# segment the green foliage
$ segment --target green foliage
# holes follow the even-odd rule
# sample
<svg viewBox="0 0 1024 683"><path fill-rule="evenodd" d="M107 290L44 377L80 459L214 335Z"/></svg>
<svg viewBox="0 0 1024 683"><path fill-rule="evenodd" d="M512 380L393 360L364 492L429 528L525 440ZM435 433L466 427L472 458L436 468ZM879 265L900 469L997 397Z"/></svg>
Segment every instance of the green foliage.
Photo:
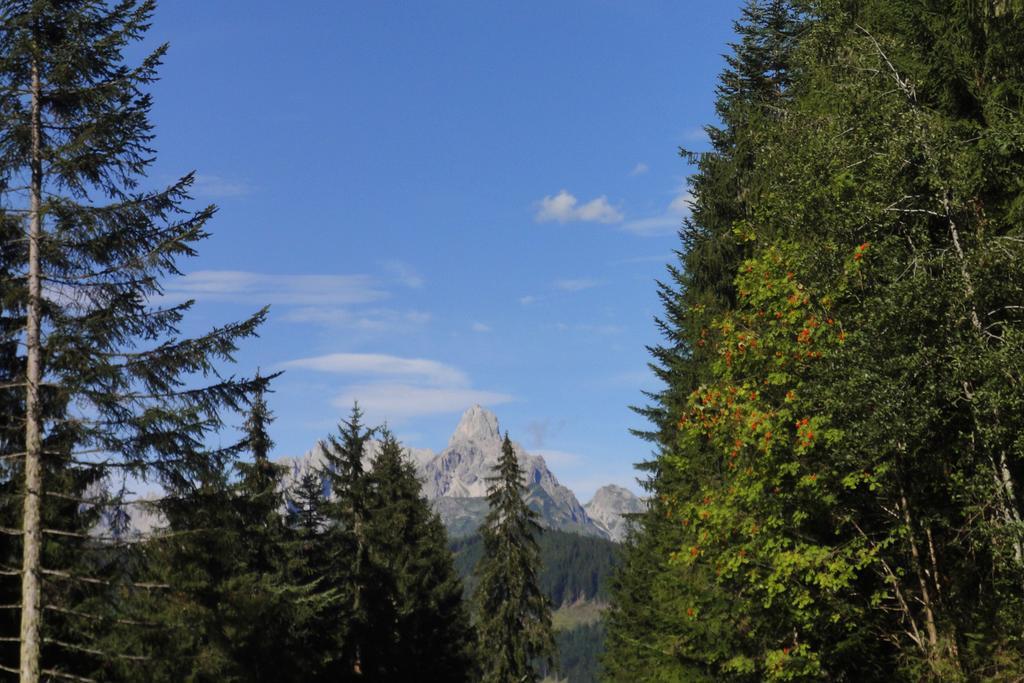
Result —
<svg viewBox="0 0 1024 683"><path fill-rule="evenodd" d="M255 334L265 312L190 339L178 331L191 302L164 305L161 301L163 279L180 274L180 260L193 255L216 208L190 209L191 174L163 189L143 190L139 187L154 159L148 90L166 48L162 46L130 65L125 56L146 32L154 10L152 1L106 3L83 0L15 0L5 3L0 28L0 176L4 238L0 283L3 354L3 514L6 528L21 528L20 501L26 498L24 451L35 451L21 435L27 423L42 425L42 491L43 540L42 547L42 665L45 675L104 679L128 677L155 625L132 610L136 574L145 563L142 550L126 545L127 496L134 476L181 491L191 483L205 482L240 450L241 443L208 450L208 438L219 430L226 416L242 410L253 391L264 386L267 379L221 379L216 366L231 361L239 341ZM28 415L26 354L41 359L41 414ZM19 565L20 539L7 539L2 549L6 571ZM26 320L31 301L41 308L39 344ZM2 621L9 644L18 610L7 607ZM45 297L34 296L30 263L37 265ZM19 603L13 580L3 587L7 606ZM17 665L14 649L4 645L4 667ZM25 225L38 226L38 239L25 240Z"/></svg>
<svg viewBox="0 0 1024 683"><path fill-rule="evenodd" d="M696 204L672 287L662 287L668 345L654 350L657 373L668 385L648 410L660 452L648 469L653 502L630 542L610 615L606 672L615 681L641 670L643 680L1014 680L1024 669L1022 643L1024 548L1021 487L1024 477L1017 425L1022 388L1019 301L1024 290L1020 230L1024 128L1021 11L1010 3L822 2L789 7L802 24L798 32L780 29L771 12L786 3L763 2L748 10L719 97L724 126L693 182ZM764 54L783 56L782 69L765 69Z"/></svg>
<svg viewBox="0 0 1024 683"><path fill-rule="evenodd" d="M489 510L480 531L483 545L483 554L476 568L478 583L474 596L479 643L479 657L483 681L502 683L509 681L539 681L541 673L535 668L538 660L553 667L556 652L552 633L550 604L540 589L538 581L540 558L536 537L540 532L535 513L525 502L524 474L515 455L511 442L506 434L494 477L489 478L488 500Z"/></svg>
<svg viewBox="0 0 1024 683"><path fill-rule="evenodd" d="M561 680L587 682L597 680L597 663L603 648L604 628L600 621L610 596L610 585L613 572L620 562L620 545L606 539L545 528L538 540L540 563L538 581L540 589L557 611L551 615L559 669L549 674ZM449 547L454 555L455 567L462 578L467 595L475 593L477 582L474 570L483 555L483 543L479 534L450 540ZM560 616L564 611L573 612L586 611L587 622L560 626ZM549 669L541 663L540 671L545 672Z"/></svg>
<svg viewBox="0 0 1024 683"><path fill-rule="evenodd" d="M592 624L581 625L570 629L555 631L555 641L559 658L559 665L557 673L552 672L552 676L566 683L591 683L598 680L599 668L599 657L602 650L605 632L604 625L599 621Z"/></svg>
<svg viewBox="0 0 1024 683"><path fill-rule="evenodd" d="M415 469L392 434L385 430L371 471L367 474L368 516L366 531L373 572L371 619L374 646L380 653L381 668L372 675L381 680L425 680L470 681L475 664L474 638L462 599L463 588L446 545L447 537L443 524L421 493Z"/></svg>
<svg viewBox="0 0 1024 683"><path fill-rule="evenodd" d="M455 571L443 524L421 494L421 485L404 449L387 430L366 429L358 405L323 445L324 467L305 473L287 494L289 541L285 549L286 577L304 589L299 634L284 634L295 646L295 667L304 670L295 680L318 681L359 680L471 680L475 669L474 637L462 598L463 586ZM370 470L362 467L372 434L382 432Z"/></svg>
<svg viewBox="0 0 1024 683"><path fill-rule="evenodd" d="M538 581L541 592L548 597L550 604L557 608L578 601L587 601L605 603L610 599L609 586L612 573L619 561L619 545L606 539L545 528L537 540L540 559ZM478 583L473 571L483 554L483 546L480 534L450 540L449 547L454 556L455 567L465 583L467 594L473 594Z"/></svg>

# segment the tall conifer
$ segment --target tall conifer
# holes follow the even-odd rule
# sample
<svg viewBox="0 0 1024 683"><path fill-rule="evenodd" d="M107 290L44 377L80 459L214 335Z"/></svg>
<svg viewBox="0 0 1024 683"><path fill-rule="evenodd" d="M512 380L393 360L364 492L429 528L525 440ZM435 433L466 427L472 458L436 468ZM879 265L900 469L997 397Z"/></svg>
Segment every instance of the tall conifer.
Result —
<svg viewBox="0 0 1024 683"><path fill-rule="evenodd" d="M324 507L327 525L317 540L319 560L324 563L317 568L323 588L338 592L338 603L329 615L327 635L331 642L324 653L326 680L348 680L367 672L378 671L382 663L376 660L377 651L367 642L371 627L368 612L368 591L375 588L369 579L372 570L366 534L367 512L367 485L363 462L367 447L375 430L364 427L362 411L355 404L348 419L340 422L337 434L332 434L322 443L324 463L320 473L331 495Z"/></svg>
<svg viewBox="0 0 1024 683"><path fill-rule="evenodd" d="M462 583L455 571L452 556L447 546L447 533L439 517L421 493L421 485L414 468L401 444L385 428L372 468L367 474L368 511L367 538L373 570L372 599L369 608L373 647L381 652L377 659L383 667L373 674L382 680L407 680L474 681L475 643L467 612L464 607Z"/></svg>
<svg viewBox="0 0 1024 683"><path fill-rule="evenodd" d="M635 410L652 424L650 429L636 432L655 446L655 459L639 464L649 502L646 512L638 515L632 536L628 539L622 568L616 574L614 597L609 613L604 664L606 676L613 680L703 679L715 680L705 661L730 657L734 649L728 629L704 619L698 639L689 647L679 647L678 634L688 628L688 593L716 596L713 573L697 568L684 574L668 561L682 543L684 529L671 514L673 499L694 496L702 476L676 468L669 460L679 440L679 418L691 392L708 380L716 354L704 338L715 317L735 306L738 294L733 280L741 262L751 252L751 244L736 228L751 217L758 155L757 125L777 119L790 91L793 55L805 16L789 0L747 0L734 27L738 41L733 43L717 88L716 110L721 122L707 127L712 150L695 156L681 149L683 158L697 159L697 172L688 180L694 197L692 214L681 227L678 262L667 265L668 279L656 284L664 312L655 322L664 342L649 348L652 358L650 368L665 388L648 395L652 402ZM728 605L728 596L720 596L719 604Z"/></svg>
<svg viewBox="0 0 1024 683"><path fill-rule="evenodd" d="M536 537L542 531L536 520L537 515L525 502L526 489L523 470L519 464L510 439L506 433L501 454L488 489L488 513L480 529L483 545L483 554L475 570L478 580L475 602L482 680L488 683L506 683L510 681L540 681L540 663L554 666L556 655L551 622L551 611L548 599L540 590L538 578L540 559Z"/></svg>
<svg viewBox="0 0 1024 683"><path fill-rule="evenodd" d="M0 31L0 117L5 134L0 140L0 177L5 225L14 220L23 226L25 250L16 255L27 279L6 281L4 299L24 307L24 368L15 380L26 396L17 420L24 427L24 451L19 454L23 479L20 659L21 680L35 683L48 665L40 659L45 641L83 654L93 649L85 642L62 645L44 632L43 604L49 603L57 577L44 549L44 498L63 493L47 475L58 457L47 444L57 431L64 432L66 464L101 474L111 468L178 486L187 481L212 457L204 438L221 425L223 411L241 409L246 395L264 381L217 377L215 363L231 359L237 340L254 334L263 312L192 339L180 339L177 326L192 302L161 304L162 278L179 274L177 260L194 254L214 207L192 212L186 208L191 175L160 191L138 189L153 159L150 96L145 93L167 48L160 47L133 67L126 64L122 53L146 32L154 6L152 0L124 0L112 5L85 0L13 0L5 4ZM46 411L47 394L76 411L54 422ZM195 375L215 375L212 384L191 383ZM118 657L118 653L105 652L98 659Z"/></svg>

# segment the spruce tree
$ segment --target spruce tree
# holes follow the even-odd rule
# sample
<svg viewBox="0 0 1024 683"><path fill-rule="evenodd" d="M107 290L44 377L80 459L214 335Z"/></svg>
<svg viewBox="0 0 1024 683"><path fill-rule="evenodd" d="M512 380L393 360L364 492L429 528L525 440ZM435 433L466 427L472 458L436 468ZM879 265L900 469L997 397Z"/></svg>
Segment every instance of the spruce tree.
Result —
<svg viewBox="0 0 1024 683"><path fill-rule="evenodd" d="M715 589L714 573L697 568L684 574L669 561L683 543L684 529L672 513L674 499L695 496L703 474L680 470L671 460L679 439L679 420L690 394L710 377L709 369L718 356L705 337L716 316L734 307L739 296L733 280L742 261L751 253L751 243L739 228L753 216L752 202L758 182L759 127L778 119L790 93L793 56L806 16L791 2L783 0L747 0L734 27L739 40L732 44L717 90L716 109L721 122L707 127L713 150L696 156L681 149L683 158L697 159L697 171L688 181L694 198L692 215L682 224L677 263L668 264L668 278L657 285L664 313L655 321L664 342L649 348L652 358L650 369L665 387L648 395L650 404L634 409L651 423L650 429L635 432L655 446L655 458L637 466L647 477L640 482L648 494L648 509L636 518L633 535L627 540L622 568L616 574L603 662L606 677L612 680L717 680L704 662L729 658L735 649L727 626L703 620L699 637L689 647L680 647L678 635L693 621L687 616L689 594L704 595L727 607L731 598Z"/></svg>
<svg viewBox="0 0 1024 683"><path fill-rule="evenodd" d="M488 498L489 510L480 529L483 545L483 554L475 570L478 582L474 598L482 675L481 680L490 683L540 680L540 665L554 666L556 655L551 622L551 608L548 600L539 587L540 556L536 538L541 530L536 520L537 514L525 502L524 472L519 464L510 439L506 433L494 476L489 479Z"/></svg>
<svg viewBox="0 0 1024 683"><path fill-rule="evenodd" d="M252 458L252 462L239 462L235 465L241 476L235 488L238 509L242 520L250 566L257 573L273 572L281 553L281 545L284 541L284 520L282 513L284 502L282 488L284 468L271 460L270 453L274 446L268 430L274 418L266 402L265 389L261 387L254 394L244 427L246 438L246 447Z"/></svg>
<svg viewBox="0 0 1024 683"><path fill-rule="evenodd" d="M289 658L294 670L294 680L313 681L335 680L330 671L339 667L335 663L340 657L342 638L347 631L346 619L349 594L343 581L338 582L339 572L332 564L333 552L327 541L329 527L328 498L325 492L324 475L310 468L286 491L286 539L283 559L288 583L301 590L303 595L295 600L291 631L285 640L291 654Z"/></svg>
<svg viewBox="0 0 1024 683"><path fill-rule="evenodd" d="M267 404L264 391L260 388L253 398L245 424L246 444L253 462L238 462L235 467L241 475L231 488L240 532L239 547L244 564L229 581L232 612L232 652L245 681L307 681L307 666L299 658L310 655L299 639L306 635L306 627L315 615L318 604L314 586L292 577L288 564L288 556L293 546L283 516L284 497L282 487L284 468L271 461L270 453L274 445L268 430L274 417ZM280 643L280 648L267 648L267 642Z"/></svg>
<svg viewBox="0 0 1024 683"><path fill-rule="evenodd" d="M326 520L326 514L324 509L326 501L324 478L321 472L311 469L302 472L298 480L293 483L286 493L286 518L289 528L301 539L312 539L323 530Z"/></svg>
<svg viewBox="0 0 1024 683"><path fill-rule="evenodd" d="M1021 464L1017 422L1021 372L1020 319L1013 312L1020 295L1020 155L1004 143L1022 132L1021 21L1012 3L941 4L904 2L815 3L793 47L785 92L762 116L734 116L746 108L729 105L729 134L720 138L754 154L729 193L714 183L698 186L694 223L733 212L726 225L743 241L740 256L725 268L715 250L687 249L677 294L668 298L670 344L657 360L669 386L652 409L660 449L651 484L656 495L628 554L611 615L607 669L617 681L638 675L647 680L1012 680L1022 672ZM696 299L705 291L690 274L720 273L727 297Z"/></svg>
<svg viewBox="0 0 1024 683"><path fill-rule="evenodd" d="M474 640L468 614L463 604L463 585L455 571L452 556L447 546L447 533L439 517L421 493L421 483L401 444L385 428L372 468L366 475L368 500L367 539L374 583L368 608L372 645L380 653L375 659L383 665L377 672L363 672L380 680L474 681Z"/></svg>
<svg viewBox="0 0 1024 683"><path fill-rule="evenodd" d="M192 302L161 304L162 278L179 274L178 259L192 255L215 208L188 210L190 175L160 191L138 189L153 158L149 86L167 48L161 47L130 67L122 54L147 31L154 2L126 0L113 5L85 0L13 0L5 4L0 35L0 115L5 134L0 142L0 190L4 195L4 222L23 225L25 250L13 254L25 279L5 280L4 302L24 308L24 337L24 365L12 382L24 393L24 402L10 419L24 428L24 450L10 455L20 463L22 510L21 612L19 665L21 680L35 682L46 669L44 643L84 656L97 649L88 640L69 643L46 633L42 605L51 603L62 568L46 552L60 538L44 539L46 497L74 495L74 488L59 490L63 477L48 476L60 462L94 479L111 470L181 487L212 459L234 451L230 445L220 453L207 448L206 437L221 426L224 412L240 410L248 393L266 381L223 378L216 374L217 361L230 361L238 340L253 335L265 314L217 328L198 338L180 339L178 326ZM99 652L84 671L125 653ZM57 421L46 407L51 400L69 411ZM194 377L214 375L214 383L192 382ZM48 445L59 433L63 448Z"/></svg>
<svg viewBox="0 0 1024 683"><path fill-rule="evenodd" d="M332 434L322 443L324 463L319 473L328 488L330 497L323 507L327 526L317 537L313 551L319 563L315 569L323 589L335 592L338 599L336 605L325 615L329 620L324 626L323 675L322 680L351 680L366 672L378 671L385 664L377 659L378 653L368 641L372 626L368 610L368 593L377 588L372 582L372 568L366 534L367 512L367 485L363 462L367 447L375 430L363 426L361 409L355 404L348 419L340 422L337 434Z"/></svg>

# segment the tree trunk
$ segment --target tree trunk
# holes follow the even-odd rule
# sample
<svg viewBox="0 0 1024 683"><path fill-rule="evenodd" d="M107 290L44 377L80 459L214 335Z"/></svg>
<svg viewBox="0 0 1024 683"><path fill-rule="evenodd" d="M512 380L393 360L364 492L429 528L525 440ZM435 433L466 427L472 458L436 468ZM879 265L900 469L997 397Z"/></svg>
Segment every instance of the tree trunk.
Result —
<svg viewBox="0 0 1024 683"><path fill-rule="evenodd" d="M35 683L39 681L40 665L41 599L40 582L42 465L41 460L41 422L39 392L41 377L41 350L40 346L41 290L40 257L42 173L41 148L40 78L37 63L32 64L31 136L32 151L28 237L28 288L26 333L27 359L25 449L25 483L22 526L23 536L23 551L20 644L20 683Z"/></svg>
<svg viewBox="0 0 1024 683"><path fill-rule="evenodd" d="M1018 566L1024 565L1024 541L1020 529L1024 520L1018 507L1015 485L1009 466L1005 449L999 449L998 460L992 458L994 486L997 492L997 500L1003 520L1014 529L1012 542L1015 561ZM969 305L972 326L979 338L979 343L984 343L984 330L975 301L975 291L959 236L959 232L953 217L948 194L943 199L943 205L956 254L959 262L965 297ZM964 380L963 386L965 395L971 406L976 432L981 433L978 411L973 398L973 389L968 381ZM998 422L998 412L994 417Z"/></svg>

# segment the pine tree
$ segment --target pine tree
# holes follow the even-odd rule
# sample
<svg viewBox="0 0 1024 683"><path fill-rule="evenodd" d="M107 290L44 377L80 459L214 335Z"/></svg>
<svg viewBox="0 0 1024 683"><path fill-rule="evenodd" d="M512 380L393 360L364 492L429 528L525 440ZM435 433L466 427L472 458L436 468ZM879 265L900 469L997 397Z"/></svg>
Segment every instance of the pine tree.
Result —
<svg viewBox="0 0 1024 683"><path fill-rule="evenodd" d="M0 187L6 208L4 222L21 221L26 249L16 255L26 279L5 281L4 302L24 306L24 370L15 378L25 397L16 420L24 426L24 450L21 455L22 541L20 672L23 681L37 681L47 664L41 662L44 640L84 656L95 642L56 644L62 639L46 634L42 608L55 594L56 575L44 548L45 497L75 493L53 489L64 478L48 476L60 456L69 467L101 475L113 468L127 474L150 476L172 487L183 485L217 453L207 450L204 437L221 426L223 412L241 409L247 394L266 380L217 379L212 385L192 384L191 376L216 374L215 363L231 359L237 340L253 335L264 316L262 312L194 339L179 339L178 325L191 302L158 306L162 277L179 274L177 260L194 254L214 207L192 212L185 207L192 175L158 192L137 189L153 158L149 95L143 91L153 81L166 48L161 46L135 66L127 66L122 53L147 31L154 2L126 0L113 5L85 0L14 0L5 4L0 45L0 115L5 133L0 143ZM75 411L55 423L49 420L48 399ZM59 432L65 448L52 450L48 445ZM92 661L114 659L118 653L105 652Z"/></svg>
<svg viewBox="0 0 1024 683"><path fill-rule="evenodd" d="M555 655L550 604L539 588L538 577L540 561L536 538L540 531L535 512L525 503L524 473L518 462L511 441L506 433L501 454L488 489L489 510L480 531L485 549L476 570L478 585L474 599L476 611L482 681L493 683L540 680L539 666L541 662L554 667Z"/></svg>
<svg viewBox="0 0 1024 683"><path fill-rule="evenodd" d="M463 588L447 546L447 533L440 519L423 496L415 469L398 441L385 428L371 471L366 474L368 500L367 539L374 580L368 607L372 646L379 653L374 659L383 665L378 671L363 673L379 680L413 680L474 681L474 641L468 615L463 605Z"/></svg>

